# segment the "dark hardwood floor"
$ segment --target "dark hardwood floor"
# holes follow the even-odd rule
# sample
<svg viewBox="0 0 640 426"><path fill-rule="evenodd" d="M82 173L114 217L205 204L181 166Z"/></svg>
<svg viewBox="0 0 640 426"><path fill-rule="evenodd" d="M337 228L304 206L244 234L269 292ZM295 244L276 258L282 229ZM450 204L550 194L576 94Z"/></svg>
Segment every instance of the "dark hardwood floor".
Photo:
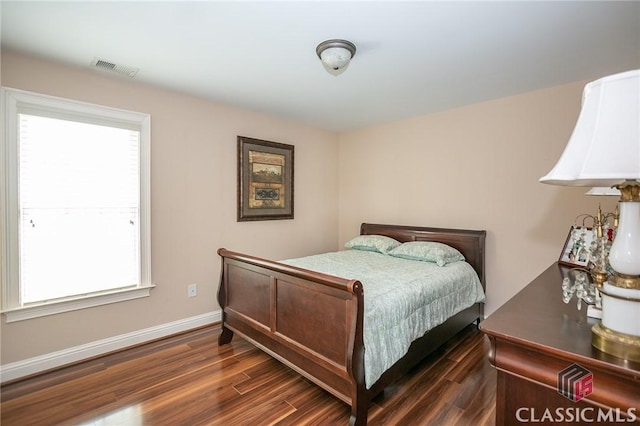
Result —
<svg viewBox="0 0 640 426"><path fill-rule="evenodd" d="M217 325L196 330L99 358L32 378L3 386L0 390L0 422L2 426L25 425L266 425L347 425L351 410L343 403L243 340L235 336L230 345L219 347L217 343L219 329ZM489 364L487 357L489 346L488 339L472 325L376 398L369 412L369 425L495 425L495 402L496 372Z"/></svg>

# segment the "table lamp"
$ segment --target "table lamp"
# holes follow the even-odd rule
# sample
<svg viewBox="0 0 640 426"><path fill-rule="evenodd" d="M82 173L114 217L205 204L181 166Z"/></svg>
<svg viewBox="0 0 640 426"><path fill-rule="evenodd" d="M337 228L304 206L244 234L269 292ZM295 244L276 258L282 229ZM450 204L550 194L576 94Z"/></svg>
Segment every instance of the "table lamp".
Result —
<svg viewBox="0 0 640 426"><path fill-rule="evenodd" d="M602 351L617 357L640 362L640 70L634 70L598 79L586 85L583 92L581 112L569 141L557 163L549 173L540 179L542 183L570 186L613 187L621 191L619 206L619 225L609 253L609 264L615 273L599 288L602 295L602 320L592 328L592 345Z"/></svg>

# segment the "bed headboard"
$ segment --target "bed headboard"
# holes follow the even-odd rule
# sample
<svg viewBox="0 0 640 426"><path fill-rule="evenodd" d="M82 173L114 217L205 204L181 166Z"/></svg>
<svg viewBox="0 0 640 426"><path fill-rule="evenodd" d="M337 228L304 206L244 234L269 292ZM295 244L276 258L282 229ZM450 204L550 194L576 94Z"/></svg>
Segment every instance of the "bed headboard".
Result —
<svg viewBox="0 0 640 426"><path fill-rule="evenodd" d="M485 273L485 245L486 231L452 229L395 225L374 224L362 223L360 230L360 235L384 235L395 239L401 242L418 241L434 241L443 243L455 248L461 252L467 261L476 271L486 292Z"/></svg>

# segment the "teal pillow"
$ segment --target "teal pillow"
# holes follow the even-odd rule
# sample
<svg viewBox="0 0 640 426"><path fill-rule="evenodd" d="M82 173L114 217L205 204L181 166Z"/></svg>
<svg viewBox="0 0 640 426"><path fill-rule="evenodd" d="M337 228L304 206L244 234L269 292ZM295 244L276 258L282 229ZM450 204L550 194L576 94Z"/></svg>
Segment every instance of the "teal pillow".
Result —
<svg viewBox="0 0 640 426"><path fill-rule="evenodd" d="M445 244L437 242L423 241L415 241L413 242L407 242L395 248L388 253L391 256L412 260L431 262L435 263L439 266L443 266L449 263L465 260L463 255L456 249Z"/></svg>
<svg viewBox="0 0 640 426"><path fill-rule="evenodd" d="M361 235L352 239L345 244L345 247L357 250L372 251L386 254L391 250L401 245L400 242L392 238L380 235Z"/></svg>

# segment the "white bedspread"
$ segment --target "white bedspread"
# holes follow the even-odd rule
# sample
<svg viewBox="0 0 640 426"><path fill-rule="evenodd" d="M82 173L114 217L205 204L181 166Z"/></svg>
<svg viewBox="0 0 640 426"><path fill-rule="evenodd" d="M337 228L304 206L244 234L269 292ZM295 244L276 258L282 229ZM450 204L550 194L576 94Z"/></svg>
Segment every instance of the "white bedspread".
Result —
<svg viewBox="0 0 640 426"><path fill-rule="evenodd" d="M475 303L484 301L484 294L479 278L471 266L465 262L457 262L441 267L433 263L401 259L374 252L355 250L347 250L282 261L282 263L349 279L357 279L362 282L364 290L364 308L365 380L368 389L390 367L406 353L411 343L432 328L442 323L447 319Z"/></svg>

